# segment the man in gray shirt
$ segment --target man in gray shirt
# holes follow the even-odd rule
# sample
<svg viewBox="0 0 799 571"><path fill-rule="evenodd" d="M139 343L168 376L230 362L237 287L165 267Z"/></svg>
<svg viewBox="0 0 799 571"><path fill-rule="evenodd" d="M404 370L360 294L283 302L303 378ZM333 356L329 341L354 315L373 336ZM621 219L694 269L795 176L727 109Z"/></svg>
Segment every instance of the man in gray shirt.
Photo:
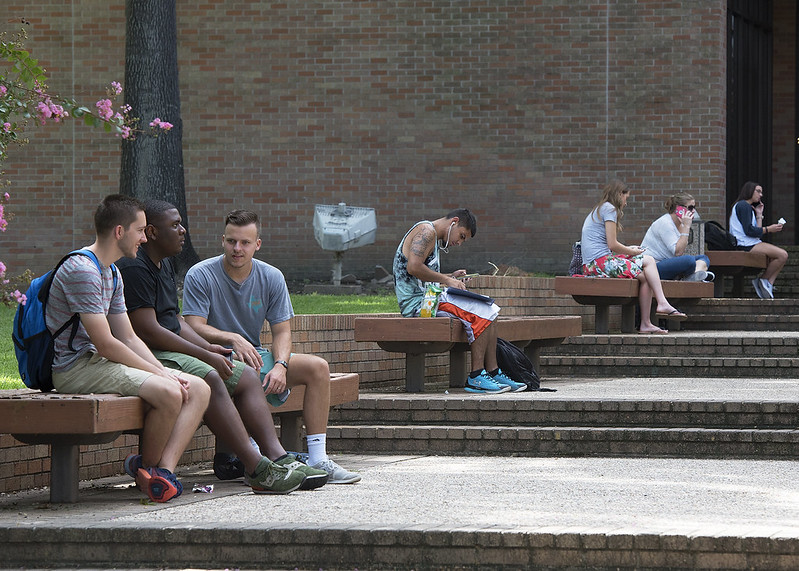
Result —
<svg viewBox="0 0 799 571"><path fill-rule="evenodd" d="M303 415L306 425L309 466L329 472L328 483L355 483L361 479L361 475L344 469L326 455L326 435L330 398L330 376L328 363L320 357L306 354L292 354L290 320L294 314L284 276L277 268L254 258L261 245L259 220L256 213L237 209L226 216L223 240L223 255L198 263L190 269L184 281L183 315L189 325L207 341L232 348L237 359L261 372L264 390L267 395L279 395L294 385L305 384ZM271 352L260 346L260 332L265 322L269 323L272 335Z"/></svg>
<svg viewBox="0 0 799 571"><path fill-rule="evenodd" d="M136 199L120 195L110 195L104 199L95 212L96 241L86 248L99 262L99 266L89 257L80 254L71 257L55 272L47 306L46 324L52 334L75 314L80 315L80 324L72 340L67 331L56 338L54 348L53 385L60 393L113 393L142 398L148 405L140 444L141 454L132 454L125 460L124 469L153 501L164 502L181 494L182 486L174 474L179 459L192 437L209 403L210 389L200 377L164 367L135 333L126 313L122 281L111 264L122 256L134 258L139 245L145 242L146 219L142 204Z"/></svg>

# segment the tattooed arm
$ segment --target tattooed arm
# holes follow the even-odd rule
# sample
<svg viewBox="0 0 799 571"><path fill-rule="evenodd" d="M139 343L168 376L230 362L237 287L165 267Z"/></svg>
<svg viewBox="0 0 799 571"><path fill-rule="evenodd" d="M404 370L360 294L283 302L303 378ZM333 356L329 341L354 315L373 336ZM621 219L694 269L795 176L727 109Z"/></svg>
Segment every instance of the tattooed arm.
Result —
<svg viewBox="0 0 799 571"><path fill-rule="evenodd" d="M434 271L425 264L425 260L433 251L437 237L434 228L426 224L418 226L416 231L407 237L403 252L408 260L407 269L409 274L425 282L438 282L445 286L461 289L465 289L465 284L454 276L466 274L465 270L459 270L451 274L444 274Z"/></svg>

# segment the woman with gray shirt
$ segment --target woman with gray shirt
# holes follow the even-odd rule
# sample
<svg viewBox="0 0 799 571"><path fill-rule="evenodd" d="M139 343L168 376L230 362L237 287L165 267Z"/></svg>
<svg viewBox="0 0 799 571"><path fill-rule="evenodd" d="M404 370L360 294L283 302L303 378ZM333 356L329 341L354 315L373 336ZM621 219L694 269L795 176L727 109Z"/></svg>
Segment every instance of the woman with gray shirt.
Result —
<svg viewBox="0 0 799 571"><path fill-rule="evenodd" d="M644 254L644 250L637 246L626 246L618 241L617 235L621 228L620 220L630 192L625 183L615 180L605 186L601 199L584 221L581 242L583 262L583 274L588 276L639 279L639 303L641 318L639 333L646 334L665 334L669 331L660 328L652 323L650 316L653 297L657 301L656 316L676 320L685 320L687 316L672 306L665 297L655 261L652 257Z"/></svg>

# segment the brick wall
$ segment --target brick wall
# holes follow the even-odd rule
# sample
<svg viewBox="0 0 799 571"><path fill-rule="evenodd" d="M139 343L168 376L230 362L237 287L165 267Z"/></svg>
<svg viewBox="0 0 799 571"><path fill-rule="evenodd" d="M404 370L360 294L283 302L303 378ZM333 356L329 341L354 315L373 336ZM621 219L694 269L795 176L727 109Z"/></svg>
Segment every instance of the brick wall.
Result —
<svg viewBox="0 0 799 571"><path fill-rule="evenodd" d="M404 390L404 355L384 352L373 343L359 343L354 341L354 315L301 315L294 318L292 327L295 352L316 354L328 360L332 372L359 372L362 391L381 389ZM492 295L502 308L502 315L582 315L584 331L593 330L593 310L576 304L569 297L554 295L554 282L553 278L489 277L483 276L470 282L470 289ZM23 445L8 435L0 435L0 492L10 492L49 485L49 447L44 445ZM84 480L119 474L125 457L136 450L137 436L123 435L112 443L81 447L80 478ZM182 459L182 463L208 462L212 459L214 446L213 437L204 426L198 432ZM427 356L426 373L429 380L441 383L448 383L448 358L446 354ZM611 308L611 327L619 327L619 308ZM269 340L268 334L263 336L266 344Z"/></svg>
<svg viewBox="0 0 799 571"><path fill-rule="evenodd" d="M771 216L767 217L766 224L775 222L781 217L786 218L789 222L784 231L771 237L772 243L784 245L796 243L796 224L793 224L796 212L795 185L795 152L797 141L795 129L796 75L796 2L788 0L775 0L774 5L774 61L773 65L774 89L772 104L775 111L775 115L772 127L772 148L773 156Z"/></svg>
<svg viewBox="0 0 799 571"><path fill-rule="evenodd" d="M177 0L178 42L184 137L184 161L190 231L201 258L218 252L221 218L232 207L254 208L268 218L261 256L282 268L289 279L328 278L334 256L319 249L309 228L314 204L345 203L377 209L377 243L345 254L344 272L370 273L375 264L389 265L397 242L411 223L464 204L477 212L480 230L475 241L448 256L446 264L486 272L491 263L562 273L583 220L606 180L619 175L633 187L622 240L639 243L647 224L659 215L664 196L676 188L694 193L706 218L723 218L725 135L725 3L719 0L618 0L610 3L552 0L420 0L265 2L211 0L200 3ZM62 252L91 240L91 211L102 196L118 189L118 140L69 122L30 130L31 144L6 164L16 218L3 238L2 258L14 272L28 266L39 272L51 266ZM29 46L50 73L52 90L92 102L103 94L102 85L124 77L124 3L90 0L5 1L4 14L28 19ZM2 19L0 30L18 27Z"/></svg>

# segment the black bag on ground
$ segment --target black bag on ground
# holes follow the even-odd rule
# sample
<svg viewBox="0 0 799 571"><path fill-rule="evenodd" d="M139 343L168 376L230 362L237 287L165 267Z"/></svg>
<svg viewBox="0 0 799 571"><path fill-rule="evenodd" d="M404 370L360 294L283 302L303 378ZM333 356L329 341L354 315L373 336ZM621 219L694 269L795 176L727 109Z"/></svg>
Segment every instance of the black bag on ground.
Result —
<svg viewBox="0 0 799 571"><path fill-rule="evenodd" d="M556 389L545 389L540 387L540 380L531 362L521 349L504 339L497 338L497 359L498 365L503 372L513 380L520 383L526 383L528 391L553 391Z"/></svg>
<svg viewBox="0 0 799 571"><path fill-rule="evenodd" d="M735 250L737 247L737 239L717 222L708 220L705 224L705 241L708 250Z"/></svg>

